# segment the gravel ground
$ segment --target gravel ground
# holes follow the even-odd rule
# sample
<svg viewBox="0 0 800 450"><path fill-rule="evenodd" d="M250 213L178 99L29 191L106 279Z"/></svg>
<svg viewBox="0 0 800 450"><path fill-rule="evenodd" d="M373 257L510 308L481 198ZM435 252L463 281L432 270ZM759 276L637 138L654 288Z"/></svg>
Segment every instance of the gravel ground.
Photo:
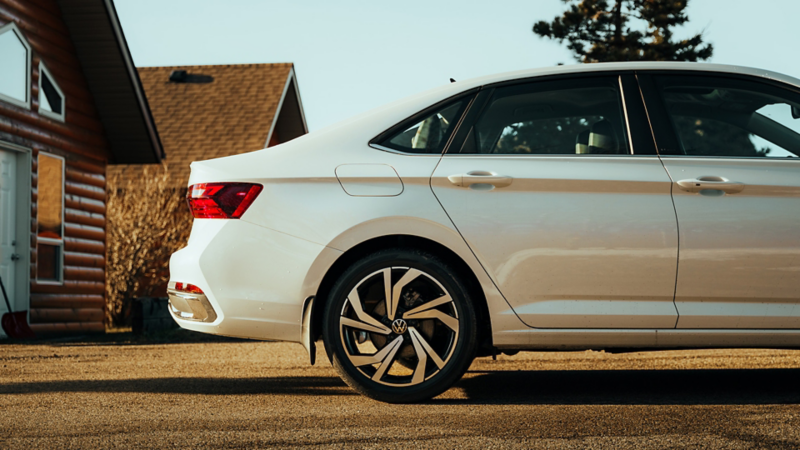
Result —
<svg viewBox="0 0 800 450"><path fill-rule="evenodd" d="M529 353L476 360L466 377L449 391L424 405L386 405L356 395L339 379L320 349L317 366L309 366L303 348L296 344L204 339L183 343L119 336L80 341L52 341L29 344L0 343L0 447L23 448L204 447L301 447L305 446L377 448L710 448L800 448L800 351L768 350L710 350L615 354L595 352Z"/></svg>

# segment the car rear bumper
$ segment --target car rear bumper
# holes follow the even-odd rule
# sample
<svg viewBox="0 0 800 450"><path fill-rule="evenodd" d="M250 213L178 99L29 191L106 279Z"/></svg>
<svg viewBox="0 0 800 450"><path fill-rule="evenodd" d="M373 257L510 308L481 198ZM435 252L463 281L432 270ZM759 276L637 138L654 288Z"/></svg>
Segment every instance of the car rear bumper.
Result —
<svg viewBox="0 0 800 450"><path fill-rule="evenodd" d="M321 271L313 269L317 260L333 260L339 251L241 220L195 219L188 246L171 255L169 290L172 316L181 327L200 332L245 338L302 342L302 311L305 298L315 294L319 279L309 279L308 274ZM201 295L177 292L174 288L176 282L191 283L204 291Z"/></svg>

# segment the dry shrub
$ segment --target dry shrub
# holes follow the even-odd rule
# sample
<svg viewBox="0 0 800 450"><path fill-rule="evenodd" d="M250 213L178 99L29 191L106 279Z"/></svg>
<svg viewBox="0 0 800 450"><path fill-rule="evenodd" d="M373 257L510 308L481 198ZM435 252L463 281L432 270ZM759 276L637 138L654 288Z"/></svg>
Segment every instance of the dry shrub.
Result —
<svg viewBox="0 0 800 450"><path fill-rule="evenodd" d="M185 190L171 186L168 170L162 166L145 166L141 176L132 179L117 171L108 178L107 217L107 247L106 290L108 323L114 326L124 326L130 310L131 299L135 297L164 296L164 292L155 292L159 287L163 287L169 278L168 263L170 255L186 245L191 227L191 215L185 202Z"/></svg>

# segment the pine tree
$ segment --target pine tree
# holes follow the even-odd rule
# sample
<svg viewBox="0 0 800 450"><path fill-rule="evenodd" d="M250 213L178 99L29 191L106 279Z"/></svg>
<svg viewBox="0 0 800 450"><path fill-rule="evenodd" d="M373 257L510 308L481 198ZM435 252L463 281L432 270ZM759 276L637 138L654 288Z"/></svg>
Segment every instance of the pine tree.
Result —
<svg viewBox="0 0 800 450"><path fill-rule="evenodd" d="M551 22L541 21L534 25L533 32L540 36L567 43L577 60L585 63L619 61L697 61L710 59L714 47L708 43L704 44L701 32L685 40L673 40L673 28L685 24L689 19L685 12L689 0L582 0L563 0L569 9Z"/></svg>

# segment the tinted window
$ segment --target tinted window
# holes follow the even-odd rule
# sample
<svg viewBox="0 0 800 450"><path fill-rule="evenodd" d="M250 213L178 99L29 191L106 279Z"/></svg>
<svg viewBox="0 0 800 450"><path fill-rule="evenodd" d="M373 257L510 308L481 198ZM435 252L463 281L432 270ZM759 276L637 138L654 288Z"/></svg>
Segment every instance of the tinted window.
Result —
<svg viewBox="0 0 800 450"><path fill-rule="evenodd" d="M431 113L402 125L399 130L386 139L377 143L383 146L404 152L417 153L441 153L461 114L467 100L463 99L438 109Z"/></svg>
<svg viewBox="0 0 800 450"><path fill-rule="evenodd" d="M502 154L629 154L618 84L615 79L588 79L583 81L557 82L541 82L496 89L488 103L468 135L460 153Z"/></svg>
<svg viewBox="0 0 800 450"><path fill-rule="evenodd" d="M695 79L683 77L661 77L659 81L659 90L680 142L682 153L691 156L772 157L782 158L795 157L800 153L800 104L786 97L796 97L794 93L771 86L750 82L699 77Z"/></svg>

